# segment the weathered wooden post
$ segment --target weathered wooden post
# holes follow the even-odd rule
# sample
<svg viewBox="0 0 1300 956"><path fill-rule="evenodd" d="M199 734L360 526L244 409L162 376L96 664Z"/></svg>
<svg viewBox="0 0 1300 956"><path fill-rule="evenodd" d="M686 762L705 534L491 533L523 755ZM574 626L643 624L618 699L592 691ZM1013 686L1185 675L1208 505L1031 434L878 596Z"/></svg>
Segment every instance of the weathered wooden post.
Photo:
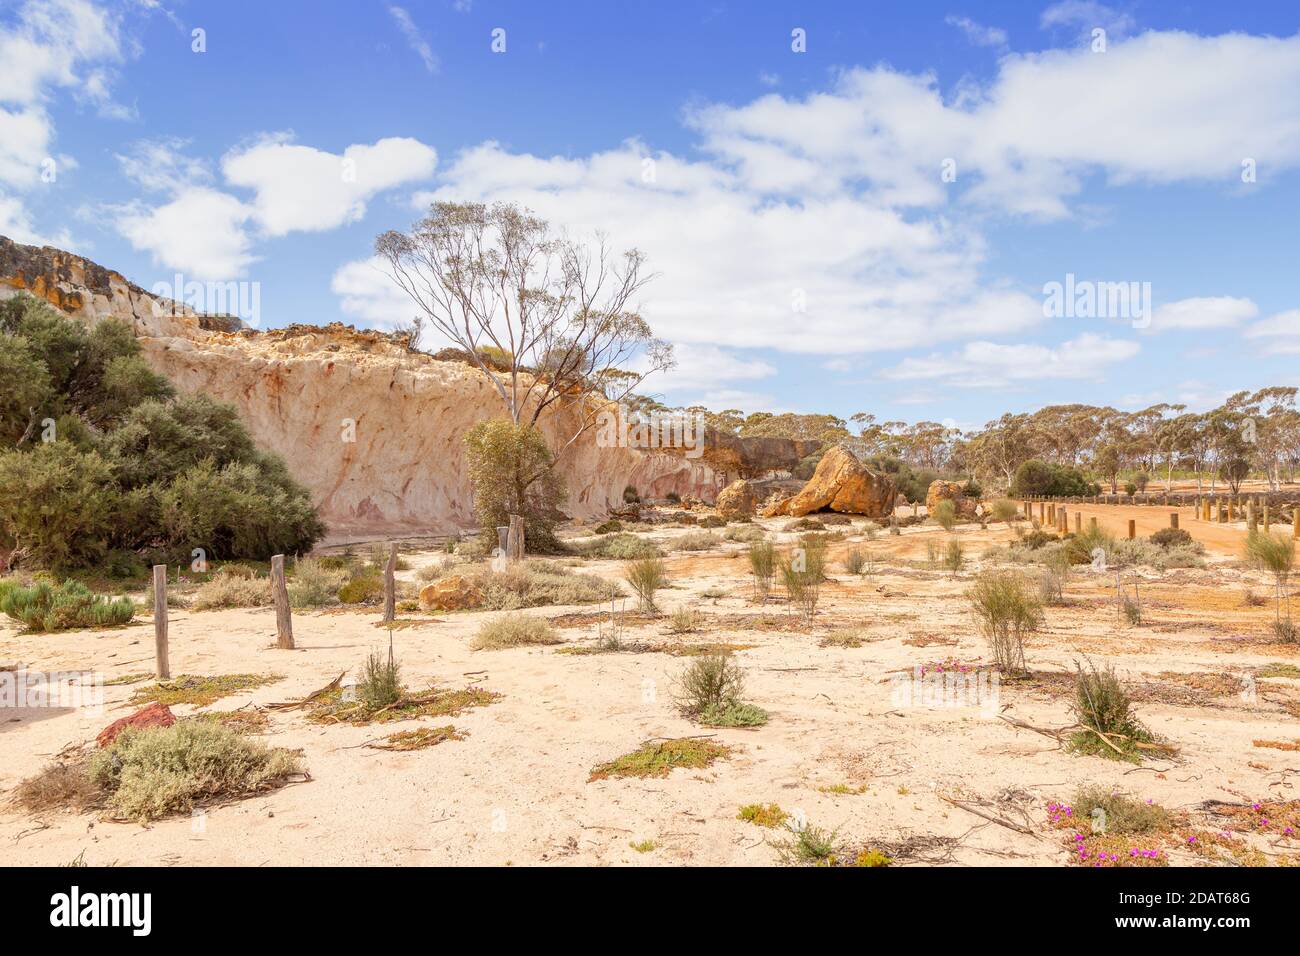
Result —
<svg viewBox="0 0 1300 956"><path fill-rule="evenodd" d="M1134 540L1136 537L1136 523L1135 519L1129 519L1128 524L1128 536L1129 540Z"/></svg>
<svg viewBox="0 0 1300 956"><path fill-rule="evenodd" d="M522 516L512 514L509 518L509 525L507 549L507 560L512 561L518 561L524 559L525 549L525 524Z"/></svg>
<svg viewBox="0 0 1300 956"><path fill-rule="evenodd" d="M1258 527L1257 517L1254 499L1247 499L1247 519L1248 531L1252 533L1256 531Z"/></svg>
<svg viewBox="0 0 1300 956"><path fill-rule="evenodd" d="M1090 527L1091 531L1095 533L1098 528L1098 518L1094 516L1090 518Z"/></svg>
<svg viewBox="0 0 1300 956"><path fill-rule="evenodd" d="M1293 507L1293 537L1300 539L1300 504L1298 504Z"/></svg>
<svg viewBox="0 0 1300 956"><path fill-rule="evenodd" d="M271 563L271 586L276 612L277 634L277 647L284 649L294 649L291 612L287 590L283 554L272 556Z"/></svg>
<svg viewBox="0 0 1300 956"><path fill-rule="evenodd" d="M1075 512L1075 533L1081 533L1082 529L1082 516L1081 512Z"/></svg>
<svg viewBox="0 0 1300 956"><path fill-rule="evenodd" d="M1270 510L1270 504L1265 500L1262 511L1262 521L1265 532L1269 531L1271 523Z"/></svg>
<svg viewBox="0 0 1300 956"><path fill-rule="evenodd" d="M1177 530L1179 527L1179 514L1176 510L1170 513L1170 528Z"/></svg>
<svg viewBox="0 0 1300 956"><path fill-rule="evenodd" d="M397 543L391 543L389 556L386 564L384 578L384 609L383 620L385 624L391 624L395 619L396 592L395 581L395 573L397 561Z"/></svg>
<svg viewBox="0 0 1300 956"><path fill-rule="evenodd" d="M156 667L156 678L161 681L170 679L168 651L168 630L167 565L154 565L153 570L155 645Z"/></svg>

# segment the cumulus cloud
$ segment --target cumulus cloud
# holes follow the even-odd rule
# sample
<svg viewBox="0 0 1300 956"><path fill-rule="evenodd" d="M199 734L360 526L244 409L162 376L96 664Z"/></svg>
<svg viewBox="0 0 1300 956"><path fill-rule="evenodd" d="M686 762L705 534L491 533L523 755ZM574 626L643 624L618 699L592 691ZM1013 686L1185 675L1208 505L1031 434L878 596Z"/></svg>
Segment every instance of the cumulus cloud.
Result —
<svg viewBox="0 0 1300 956"><path fill-rule="evenodd" d="M295 231L320 231L336 228L361 218L365 213L367 201L380 192L405 183L427 179L433 173L437 159L436 150L412 138L384 138L371 145L360 144L347 147L340 155L291 142L287 136L277 135L226 155L221 162L223 176L230 185L250 189L255 193L252 203L257 221L268 236L280 236Z"/></svg>
<svg viewBox="0 0 1300 956"><path fill-rule="evenodd" d="M938 380L945 384L961 387L998 388L1018 382L1048 379L1101 379L1109 366L1133 358L1140 350L1136 342L1086 333L1055 347L1037 344L1002 344L985 341L970 342L957 352L946 354L935 353L923 358L909 358L881 374L891 380Z"/></svg>
<svg viewBox="0 0 1300 956"><path fill-rule="evenodd" d="M255 261L247 228L252 210L234 197L214 189L203 187L184 187L171 201L156 207L134 204L115 208L117 230L137 249L149 251L157 265L182 271L189 278L204 280L233 278L244 274L248 266Z"/></svg>
<svg viewBox="0 0 1300 956"><path fill-rule="evenodd" d="M1258 315L1258 307L1250 298L1218 297L1198 297L1185 299L1162 305L1155 309L1148 332L1157 332L1177 330L1204 330L1236 327Z"/></svg>
<svg viewBox="0 0 1300 956"><path fill-rule="evenodd" d="M207 163L184 156L182 139L144 140L117 157L123 173L148 190L168 193L170 201L151 207L140 202L108 208L120 232L136 248L150 251L156 263L204 278L224 278L241 274L256 258L252 250L258 240L299 232L320 232L353 223L365 214L368 201L379 193L403 184L428 179L437 163L435 150L411 138L392 138L349 146L340 155L294 143L287 134L263 137L229 153L221 160L221 174L227 186L252 192L249 200L211 185L215 178ZM211 217L186 221L185 216Z"/></svg>
<svg viewBox="0 0 1300 956"><path fill-rule="evenodd" d="M118 116L124 112L111 101L113 66L123 59L118 20L90 0L28 0L0 17L0 230L14 238L30 242L50 239L37 234L20 194L42 185L43 164L51 160L56 129L47 111L48 101L62 89L79 101L97 106L102 115ZM56 167L67 171L73 164L59 156Z"/></svg>
<svg viewBox="0 0 1300 956"><path fill-rule="evenodd" d="M1061 0L1045 9L1040 16L1040 26L1044 29L1064 28L1078 30L1086 37L1090 37L1092 30L1096 28L1105 29L1108 39L1120 38L1132 32L1136 26L1134 18L1129 14L1093 0Z"/></svg>
<svg viewBox="0 0 1300 956"><path fill-rule="evenodd" d="M1251 326L1244 332L1247 338L1258 340L1271 352L1279 354L1300 354L1300 309L1292 309L1274 315Z"/></svg>

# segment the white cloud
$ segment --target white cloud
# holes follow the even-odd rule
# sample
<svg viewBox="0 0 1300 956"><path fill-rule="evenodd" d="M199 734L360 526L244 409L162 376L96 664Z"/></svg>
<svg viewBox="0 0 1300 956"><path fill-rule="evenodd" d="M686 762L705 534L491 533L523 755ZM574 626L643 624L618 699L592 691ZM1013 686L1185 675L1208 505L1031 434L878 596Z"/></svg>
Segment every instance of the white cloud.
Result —
<svg viewBox="0 0 1300 956"><path fill-rule="evenodd" d="M436 151L413 139L387 138L370 145L351 145L341 155L295 144L283 135L264 138L227 154L220 165L227 185L253 191L250 201L215 187L209 164L183 155L184 141L176 139L145 140L117 157L124 173L148 190L168 193L169 201L154 207L138 202L106 208L118 230L136 248L150 251L156 263L205 279L239 276L256 260L252 247L258 240L298 231L323 231L349 224L364 216L367 202L381 191L430 177L436 164Z"/></svg>
<svg viewBox="0 0 1300 956"><path fill-rule="evenodd" d="M390 330L399 324L404 324L420 312L409 296L391 280L381 259L373 258L348 263L336 270L331 281L331 291L340 298L340 305L343 311L359 320L365 326ZM433 345L427 341L422 344L426 347L441 348L441 344Z"/></svg>
<svg viewBox="0 0 1300 956"><path fill-rule="evenodd" d="M1015 382L1048 379L1100 379L1110 365L1133 358L1140 350L1136 342L1085 333L1054 348L1037 344L1001 344L985 341L970 342L957 352L945 355L936 353L924 358L909 358L882 373L883 378L895 380L939 380L951 386L991 388L1004 387Z"/></svg>
<svg viewBox="0 0 1300 956"><path fill-rule="evenodd" d="M186 156L183 152L190 142L176 137L164 137L155 139L142 140L132 144L125 153L116 154L116 158L124 175L148 191L176 193L188 187L209 183L213 174L205 162Z"/></svg>
<svg viewBox="0 0 1300 956"><path fill-rule="evenodd" d="M846 70L831 91L797 99L770 94L741 107L709 105L692 111L688 119L703 135L703 146L753 187L791 195L823 195L854 187L890 205L940 207L955 199L1012 214L1056 219L1070 214L1069 202L1090 175L1103 175L1114 183L1216 181L1228 186L1239 183L1242 158L1266 156L1278 171L1300 167L1300 126L1292 121L1300 110L1300 35L1284 38L1230 34L1216 37L1153 32L1111 44L1104 56L1079 48L1003 56L995 78L983 84L965 83L945 99L933 74L904 74L886 67ZM956 161L957 182L944 185L939 173L946 158Z"/></svg>
<svg viewBox="0 0 1300 956"><path fill-rule="evenodd" d="M227 280L242 275L255 259L246 227L253 212L250 208L228 194L205 187L184 188L167 204L152 208L134 204L114 209L117 230L137 249L149 251L157 265L180 270L189 278L200 280Z"/></svg>
<svg viewBox="0 0 1300 956"><path fill-rule="evenodd" d="M405 183L427 179L433 173L437 159L436 150L410 138L384 138L371 145L360 144L347 147L341 155L293 143L284 134L263 139L246 148L235 150L222 158L222 173L229 184L253 190L256 194L252 201L257 221L268 236L280 236L292 231L323 231L355 221L364 215L367 201L377 193Z"/></svg>
<svg viewBox="0 0 1300 956"><path fill-rule="evenodd" d="M1136 25L1134 18L1129 14L1093 0L1061 0L1045 9L1040 16L1040 26L1044 29L1051 29L1060 27L1076 29L1089 38L1094 27L1104 29L1109 40L1122 37L1132 32Z"/></svg>
<svg viewBox="0 0 1300 956"><path fill-rule="evenodd" d="M1300 309L1293 309L1279 313L1252 325L1244 332L1247 338L1261 340L1264 346L1271 352L1279 354L1300 354Z"/></svg>
<svg viewBox="0 0 1300 956"><path fill-rule="evenodd" d="M1004 29L986 26L964 16L950 15L945 18L945 23L958 29L966 36L969 42L978 46L998 48L1005 48L1008 43L1008 35Z"/></svg>
<svg viewBox="0 0 1300 956"><path fill-rule="evenodd" d="M981 286L978 273L983 254L980 240L945 220L917 221L852 193L811 197L802 201L774 199L716 163L686 161L667 153L651 154L635 142L579 160L511 154L493 142L465 151L443 172L441 188L415 197L421 210L431 200L517 200L579 238L603 229L617 246L641 248L659 277L647 288L643 305L657 332L675 342L813 353L863 353L1028 329L1042 321L1041 307L1034 298L1012 289Z"/></svg>
<svg viewBox="0 0 1300 956"><path fill-rule="evenodd" d="M1222 296L1189 298L1162 305L1155 309L1148 332L1159 332L1175 330L1198 330L1232 328L1258 315L1258 308L1251 299Z"/></svg>
<svg viewBox="0 0 1300 956"><path fill-rule="evenodd" d="M428 41L420 31L407 10L395 5L390 5L388 9L411 48L421 58L427 71L431 74L437 73L439 68L439 62ZM468 5L463 10L457 9L461 12L468 12Z"/></svg>

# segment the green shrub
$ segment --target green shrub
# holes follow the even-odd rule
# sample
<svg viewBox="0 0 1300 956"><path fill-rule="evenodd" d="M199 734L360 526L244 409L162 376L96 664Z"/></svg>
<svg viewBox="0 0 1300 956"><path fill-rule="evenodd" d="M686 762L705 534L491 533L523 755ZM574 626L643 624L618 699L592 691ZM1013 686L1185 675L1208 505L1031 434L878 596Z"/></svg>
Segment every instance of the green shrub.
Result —
<svg viewBox="0 0 1300 956"><path fill-rule="evenodd" d="M593 530L595 534L600 535L615 533L619 532L623 530L623 526L621 521L617 519L610 519L596 526Z"/></svg>
<svg viewBox="0 0 1300 956"><path fill-rule="evenodd" d="M1019 509L1015 502L1008 499L1000 499L992 503L990 511L993 520L1009 524L1015 521L1019 516Z"/></svg>
<svg viewBox="0 0 1300 956"><path fill-rule="evenodd" d="M1042 622L1042 605L1024 577L1016 572L997 571L981 574L966 594L976 618L979 628L990 643L995 663L1002 672L1017 676L1025 671L1023 637L1038 630Z"/></svg>
<svg viewBox="0 0 1300 956"><path fill-rule="evenodd" d="M191 608L195 610L205 610L242 607L264 607L272 602L269 579L243 575L241 566L225 566L220 569L206 582L200 585L191 600Z"/></svg>
<svg viewBox="0 0 1300 956"><path fill-rule="evenodd" d="M555 605L578 605L604 602L624 594L619 585L594 575L579 574L555 562L531 560L511 565L501 572L489 571L477 574L472 578L484 595L482 606L487 609L504 610Z"/></svg>
<svg viewBox="0 0 1300 956"><path fill-rule="evenodd" d="M726 526L727 522L722 518L716 515L705 515L699 519L698 526L702 528L721 528Z"/></svg>
<svg viewBox="0 0 1300 956"><path fill-rule="evenodd" d="M849 548L846 554L845 561L845 570L849 573L855 575L859 575L863 573L866 567L867 561L867 557L861 549L855 548Z"/></svg>
<svg viewBox="0 0 1300 956"><path fill-rule="evenodd" d="M752 575L754 579L755 596L758 601L767 601L778 566L778 558L776 549L772 542L765 540L751 544L747 554Z"/></svg>
<svg viewBox="0 0 1300 956"><path fill-rule="evenodd" d="M929 517L946 531L951 532L955 526L957 516L956 507L953 501L946 499L937 502Z"/></svg>
<svg viewBox="0 0 1300 956"><path fill-rule="evenodd" d="M1182 547L1193 545L1193 539L1190 533L1184 529L1171 527L1160 529L1149 536L1149 540L1152 544L1164 548Z"/></svg>
<svg viewBox="0 0 1300 956"><path fill-rule="evenodd" d="M339 592L348 580L348 571L328 568L321 560L308 557L295 559L291 575L286 585L291 608L306 609L329 606L340 600Z"/></svg>
<svg viewBox="0 0 1300 956"><path fill-rule="evenodd" d="M1105 832L1113 834L1141 834L1165 830L1172 824L1173 818L1167 809L1157 804L1137 800L1109 788L1097 785L1088 785L1076 791L1071 804L1072 816L1080 821L1096 819L1099 815L1105 822Z"/></svg>
<svg viewBox="0 0 1300 956"><path fill-rule="evenodd" d="M1290 600L1286 593L1288 581L1295 567L1296 555L1295 539L1285 534L1274 534L1256 530L1248 535L1246 546L1246 556L1253 565L1274 574L1276 595L1274 631L1277 637L1284 642L1294 642L1296 633L1291 623ZM1284 602L1286 611L1283 615Z"/></svg>
<svg viewBox="0 0 1300 956"><path fill-rule="evenodd" d="M699 627L700 615L695 611L688 608L678 608L671 613L669 620L669 631L674 634L683 634L695 631Z"/></svg>
<svg viewBox="0 0 1300 956"><path fill-rule="evenodd" d="M495 542L498 527L508 526L510 514L522 515L525 523L525 542L529 550L550 554L560 549L554 528L565 493L563 483L553 466L552 456L543 434L536 428L526 424L516 425L505 418L478 423L464 437L467 470L473 487L475 513L483 533Z"/></svg>
<svg viewBox="0 0 1300 956"><path fill-rule="evenodd" d="M610 536L571 543L573 549L582 555L590 557L600 557L618 560L627 560L661 555L661 550L653 541L628 533L616 533Z"/></svg>
<svg viewBox="0 0 1300 956"><path fill-rule="evenodd" d="M676 687L676 704L683 715L710 726L757 726L767 722L768 714L761 709L743 702L744 680L739 666L728 653L703 655L694 659L678 679Z"/></svg>
<svg viewBox="0 0 1300 956"><path fill-rule="evenodd" d="M946 543L941 564L943 568L955 575L964 565L964 549L960 541L952 539Z"/></svg>
<svg viewBox="0 0 1300 956"><path fill-rule="evenodd" d="M395 703L402 697L403 690L400 679L400 668L390 651L387 655L371 651L365 663L362 677L356 686L357 697L368 712L378 711Z"/></svg>
<svg viewBox="0 0 1300 956"><path fill-rule="evenodd" d="M1032 459L1021 464L1014 477L1010 491L1011 498L1022 498L1039 496L1056 497L1082 497L1093 493L1093 485L1083 473L1076 468L1051 464L1036 459Z"/></svg>
<svg viewBox="0 0 1300 956"><path fill-rule="evenodd" d="M181 720L169 727L123 730L110 746L96 752L91 759L88 772L92 781L109 793L108 808L122 816L143 822L171 814L187 812L205 800L249 795L281 786L289 775L300 771L299 759L284 749L271 749L213 721Z"/></svg>
<svg viewBox="0 0 1300 956"><path fill-rule="evenodd" d="M485 621L481 626L472 644L473 648L479 650L498 649L523 646L559 644L561 640L549 622L541 618L520 613L510 613Z"/></svg>
<svg viewBox="0 0 1300 956"><path fill-rule="evenodd" d="M783 558L780 563L781 576L791 605L798 607L806 618L811 619L816 613L821 584L825 578L824 572L826 548L825 538L808 535L803 538L788 558Z"/></svg>
<svg viewBox="0 0 1300 956"><path fill-rule="evenodd" d="M1118 759L1136 760L1139 749L1136 744L1153 742L1154 737L1133 715L1130 697L1111 667L1099 671L1090 661L1086 670L1080 665L1076 665L1075 714L1078 723L1086 729L1071 736L1071 746L1078 751Z"/></svg>
<svg viewBox="0 0 1300 956"><path fill-rule="evenodd" d="M667 583L666 571L662 561L658 558L642 558L628 562L625 566L625 576L637 597L641 611L649 613L656 613L655 593Z"/></svg>
<svg viewBox="0 0 1300 956"><path fill-rule="evenodd" d="M381 603L384 598L384 581L382 575L368 566L345 581L337 590L337 599L342 603L348 605Z"/></svg>
<svg viewBox="0 0 1300 956"><path fill-rule="evenodd" d="M121 625L130 621L134 615L134 604L127 598L112 599L95 593L78 581L69 580L56 586L44 581L38 581L30 587L12 587L0 601L0 611L23 624L31 632L45 632Z"/></svg>
<svg viewBox="0 0 1300 956"><path fill-rule="evenodd" d="M0 397L0 548L15 549L25 565L59 571L100 566L107 555L149 552L150 560L187 560L196 546L215 556L259 558L306 550L324 532L306 490L294 482L280 459L258 449L234 409L203 396L176 396L167 381L147 368L132 330L118 321L100 322L90 329L26 295L0 303L0 368L18 375L18 401L41 399L43 407L30 407L20 433L12 405ZM46 418L56 420L53 440L30 427ZM28 358L41 363L47 388L41 391Z"/></svg>

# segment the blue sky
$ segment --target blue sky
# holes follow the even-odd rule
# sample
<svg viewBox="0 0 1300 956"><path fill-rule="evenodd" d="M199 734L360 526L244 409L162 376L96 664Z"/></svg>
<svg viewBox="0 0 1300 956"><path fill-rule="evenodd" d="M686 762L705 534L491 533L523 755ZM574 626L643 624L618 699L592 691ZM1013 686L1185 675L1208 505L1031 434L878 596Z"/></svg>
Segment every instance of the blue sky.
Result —
<svg viewBox="0 0 1300 956"><path fill-rule="evenodd" d="M1296 278L1300 156L1300 8L1291 3L1002 3L368 2L104 0L0 0L0 234L72 248L150 288L173 277L257 282L262 327L337 320L383 327L414 312L368 259L377 233L409 225L432 198L519 200L579 237L603 229L617 245L638 245L660 275L642 299L643 314L678 348L680 368L646 384L668 402L940 420L970 428L1004 412L1073 400L1133 408L1164 400L1202 408L1239 389L1300 382L1300 292ZM1084 281L1150 283L1154 314L1146 324L1115 316L1045 317L1043 287L1070 274ZM505 52L492 51L495 29L504 30Z"/></svg>

